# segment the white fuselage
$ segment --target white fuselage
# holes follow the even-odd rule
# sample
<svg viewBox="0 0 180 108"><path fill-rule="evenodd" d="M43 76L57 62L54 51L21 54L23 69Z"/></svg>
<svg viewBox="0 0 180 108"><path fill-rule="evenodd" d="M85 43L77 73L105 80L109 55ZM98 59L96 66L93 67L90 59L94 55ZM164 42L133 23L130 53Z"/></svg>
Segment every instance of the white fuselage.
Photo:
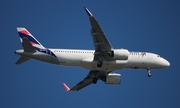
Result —
<svg viewBox="0 0 180 108"><path fill-rule="evenodd" d="M75 66L80 67L91 70L100 70L107 71L107 72L121 69L125 68L140 69L145 69L149 68L154 69L158 69L166 67L170 65L168 61L158 55L153 53L135 52L129 52L129 55L128 60L121 60L107 61L103 61L103 64L101 68L98 68L97 65L97 61L94 61L94 50L81 50L63 49L48 49L50 50L57 56L55 57L45 53L39 52L32 53L24 52L24 50L17 50L15 53L25 57L34 59L54 64L66 66Z"/></svg>

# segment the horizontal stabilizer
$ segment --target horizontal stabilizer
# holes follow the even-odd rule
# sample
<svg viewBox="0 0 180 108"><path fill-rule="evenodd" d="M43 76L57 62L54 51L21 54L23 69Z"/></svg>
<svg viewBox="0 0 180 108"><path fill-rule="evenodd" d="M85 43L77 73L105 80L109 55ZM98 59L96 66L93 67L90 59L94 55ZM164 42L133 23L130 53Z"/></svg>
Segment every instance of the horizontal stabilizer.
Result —
<svg viewBox="0 0 180 108"><path fill-rule="evenodd" d="M37 51L35 49L27 38L22 38L22 42L23 40L22 44L25 52L32 52L32 53Z"/></svg>
<svg viewBox="0 0 180 108"><path fill-rule="evenodd" d="M16 63L16 64L20 64L29 60L29 58L21 57L20 58Z"/></svg>

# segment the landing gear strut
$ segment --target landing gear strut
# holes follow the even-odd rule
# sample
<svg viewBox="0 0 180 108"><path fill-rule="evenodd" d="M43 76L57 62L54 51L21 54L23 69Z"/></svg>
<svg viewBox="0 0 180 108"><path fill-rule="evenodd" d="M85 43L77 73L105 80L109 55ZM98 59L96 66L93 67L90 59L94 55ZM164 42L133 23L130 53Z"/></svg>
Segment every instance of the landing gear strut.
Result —
<svg viewBox="0 0 180 108"><path fill-rule="evenodd" d="M150 68L148 66L147 70L148 74L148 77L151 77L152 73L151 75Z"/></svg>
<svg viewBox="0 0 180 108"><path fill-rule="evenodd" d="M92 81L93 84L96 84L98 80L98 78L94 77Z"/></svg>
<svg viewBox="0 0 180 108"><path fill-rule="evenodd" d="M98 61L97 64L98 69L99 68L102 67L102 63L103 65L102 61Z"/></svg>

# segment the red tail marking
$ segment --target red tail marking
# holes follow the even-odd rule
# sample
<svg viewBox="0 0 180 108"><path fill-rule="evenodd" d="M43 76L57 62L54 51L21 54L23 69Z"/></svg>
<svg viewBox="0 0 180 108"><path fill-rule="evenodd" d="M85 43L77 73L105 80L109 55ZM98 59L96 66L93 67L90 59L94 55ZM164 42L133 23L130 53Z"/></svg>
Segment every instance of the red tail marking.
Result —
<svg viewBox="0 0 180 108"><path fill-rule="evenodd" d="M30 33L26 30L22 30L18 32L28 35Z"/></svg>
<svg viewBox="0 0 180 108"><path fill-rule="evenodd" d="M37 43L31 42L29 42L33 45Z"/></svg>
<svg viewBox="0 0 180 108"><path fill-rule="evenodd" d="M66 91L69 91L71 89L64 83L62 83Z"/></svg>

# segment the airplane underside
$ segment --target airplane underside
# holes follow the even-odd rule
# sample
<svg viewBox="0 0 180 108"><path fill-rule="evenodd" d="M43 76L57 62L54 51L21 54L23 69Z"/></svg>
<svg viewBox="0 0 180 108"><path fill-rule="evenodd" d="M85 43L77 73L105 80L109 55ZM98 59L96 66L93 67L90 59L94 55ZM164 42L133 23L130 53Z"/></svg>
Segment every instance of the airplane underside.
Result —
<svg viewBox="0 0 180 108"><path fill-rule="evenodd" d="M166 60L158 55L153 53L141 52L130 52L129 50L125 49L114 49L109 41L106 36L97 20L95 18L90 11L86 8L85 9L86 13L87 12L91 25L91 34L93 42L94 47L95 49L94 50L64 49L49 49L44 47L26 28L22 27L18 27L17 29L23 48L22 50L16 50L15 53L21 56L17 62L16 63L16 64L20 64L32 59L52 64L60 65L65 66L69 66L82 67L82 68L90 70L87 76L81 81L76 85L70 89L64 82L63 84L64 86L67 91L77 91L91 84L91 83L96 84L98 80L102 80L105 84L120 84L121 80L121 75L119 74L110 73L113 71L122 69L126 68L135 69L146 69L149 77L151 76L150 69L157 69L164 68L170 66L170 63Z"/></svg>

